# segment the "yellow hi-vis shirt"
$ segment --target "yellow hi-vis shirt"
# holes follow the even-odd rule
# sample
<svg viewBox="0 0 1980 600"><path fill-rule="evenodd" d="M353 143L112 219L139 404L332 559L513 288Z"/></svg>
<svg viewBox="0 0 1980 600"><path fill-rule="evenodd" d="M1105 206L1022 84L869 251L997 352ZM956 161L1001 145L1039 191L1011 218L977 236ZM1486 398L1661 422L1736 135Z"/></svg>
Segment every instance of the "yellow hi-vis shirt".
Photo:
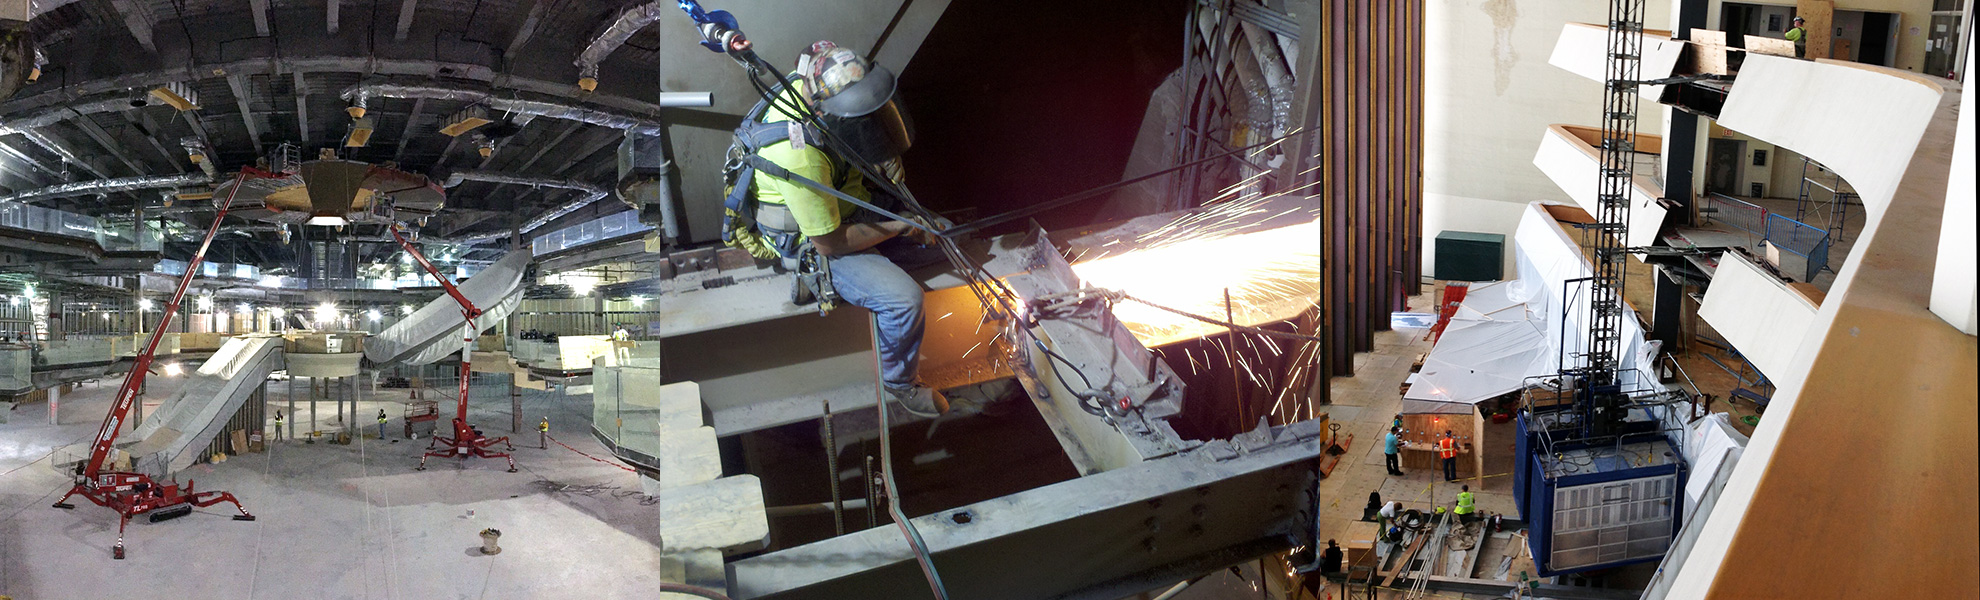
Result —
<svg viewBox="0 0 1980 600"><path fill-rule="evenodd" d="M822 236L837 230L845 218L860 209L852 204L815 190L802 183L781 179L758 171L752 181L757 202L784 205L789 209L801 233L806 236ZM759 156L798 175L826 185L834 185L836 170L850 168L841 164L817 145L808 143L800 147L788 141L767 146L759 150ZM782 123L793 120L778 104L784 102L801 103L802 81L792 82L777 102L766 108L761 123ZM854 173L847 173L837 190L863 201L871 201L871 196L864 185L863 178Z"/></svg>
<svg viewBox="0 0 1980 600"><path fill-rule="evenodd" d="M1457 505L1454 511L1456 514L1463 515L1472 513L1475 505L1475 495L1470 492L1460 492L1458 495Z"/></svg>

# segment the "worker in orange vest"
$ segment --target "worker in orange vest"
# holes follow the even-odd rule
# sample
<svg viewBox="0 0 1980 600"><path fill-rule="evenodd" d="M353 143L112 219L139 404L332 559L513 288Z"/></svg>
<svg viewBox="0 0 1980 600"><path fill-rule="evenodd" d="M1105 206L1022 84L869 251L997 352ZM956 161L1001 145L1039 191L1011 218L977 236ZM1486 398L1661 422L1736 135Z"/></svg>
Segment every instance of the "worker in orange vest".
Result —
<svg viewBox="0 0 1980 600"><path fill-rule="evenodd" d="M1445 478L1447 482L1456 482L1456 454L1454 434L1448 429L1438 443L1439 456L1442 460Z"/></svg>

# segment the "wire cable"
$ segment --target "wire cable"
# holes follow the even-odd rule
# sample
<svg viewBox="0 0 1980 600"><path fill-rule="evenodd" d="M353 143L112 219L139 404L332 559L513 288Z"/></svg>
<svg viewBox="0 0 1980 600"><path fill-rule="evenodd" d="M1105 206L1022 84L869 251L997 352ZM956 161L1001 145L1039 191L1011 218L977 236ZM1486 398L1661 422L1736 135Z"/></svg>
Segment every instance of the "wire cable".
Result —
<svg viewBox="0 0 1980 600"><path fill-rule="evenodd" d="M1133 301L1154 308L1203 322L1234 330L1258 335L1316 342L1326 342L1322 337L1276 331L1257 327L1246 326L1196 314L1154 303L1147 300L1130 295L1122 291L1109 291L1105 294L1110 297Z"/></svg>

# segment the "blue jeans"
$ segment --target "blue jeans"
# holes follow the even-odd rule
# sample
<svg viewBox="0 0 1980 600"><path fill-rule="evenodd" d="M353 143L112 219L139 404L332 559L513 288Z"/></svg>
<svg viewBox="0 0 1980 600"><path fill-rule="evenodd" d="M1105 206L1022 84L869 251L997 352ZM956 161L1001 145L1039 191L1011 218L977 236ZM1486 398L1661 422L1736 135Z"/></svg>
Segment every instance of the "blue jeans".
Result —
<svg viewBox="0 0 1980 600"><path fill-rule="evenodd" d="M914 385L918 373L919 353L924 336L923 289L890 255L898 256L902 263L913 266L925 259L923 250L911 243L897 238L863 252L829 258L833 288L846 302L873 312L878 326L878 352L883 382L888 387L903 388Z"/></svg>

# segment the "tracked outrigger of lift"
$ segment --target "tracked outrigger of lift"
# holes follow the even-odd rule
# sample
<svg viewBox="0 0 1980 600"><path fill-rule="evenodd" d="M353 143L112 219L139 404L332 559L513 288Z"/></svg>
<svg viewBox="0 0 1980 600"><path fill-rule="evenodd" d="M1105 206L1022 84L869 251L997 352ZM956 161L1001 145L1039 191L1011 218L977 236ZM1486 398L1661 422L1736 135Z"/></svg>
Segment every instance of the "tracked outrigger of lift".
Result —
<svg viewBox="0 0 1980 600"><path fill-rule="evenodd" d="M173 316L177 312L188 289L243 183L249 177L264 178L280 176L251 168L245 168L236 175L234 188L221 204L199 247L190 260L163 312L163 317L137 355L93 441L89 459L77 473L75 485L52 507L64 509L74 508L69 499L79 495L95 504L117 511L119 518L118 536L113 555L115 559L125 559L124 532L131 517L148 513L153 522L185 516L194 508L231 502L239 512L233 520L250 521L256 520L232 494L222 491L195 491L194 482L159 482L148 474L131 471L105 471L104 467L124 421L135 402L153 361L156 349Z"/></svg>

